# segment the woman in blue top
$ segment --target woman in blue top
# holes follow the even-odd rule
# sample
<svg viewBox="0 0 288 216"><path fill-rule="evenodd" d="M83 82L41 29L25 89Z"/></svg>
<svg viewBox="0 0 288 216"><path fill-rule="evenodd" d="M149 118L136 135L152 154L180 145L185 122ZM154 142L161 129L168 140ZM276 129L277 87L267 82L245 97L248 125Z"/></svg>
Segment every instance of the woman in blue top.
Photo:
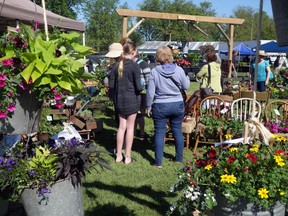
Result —
<svg viewBox="0 0 288 216"><path fill-rule="evenodd" d="M182 119L184 115L184 104L182 96L179 89L170 78L171 77L180 85L182 89L186 90L189 88L190 82L189 76L187 76L182 68L173 63L174 60L172 51L168 46L164 46L157 49L156 54L156 61L161 64L158 65L151 71L148 82L147 95L146 97L147 101L147 113L149 117L152 108L152 115L154 123L155 133L154 139L155 141L155 164L158 168L162 168L162 163L164 147L164 140L166 132L166 124L168 119L173 133L175 142L176 156L175 158L176 162L183 162L183 157L184 143L182 131Z"/></svg>
<svg viewBox="0 0 288 216"><path fill-rule="evenodd" d="M266 91L266 87L269 83L270 73L270 66L269 62L265 60L265 57L266 55L264 50L259 50L259 54L258 52L259 58L258 66L257 79L257 91L262 92ZM254 70L255 72L255 63L252 65Z"/></svg>

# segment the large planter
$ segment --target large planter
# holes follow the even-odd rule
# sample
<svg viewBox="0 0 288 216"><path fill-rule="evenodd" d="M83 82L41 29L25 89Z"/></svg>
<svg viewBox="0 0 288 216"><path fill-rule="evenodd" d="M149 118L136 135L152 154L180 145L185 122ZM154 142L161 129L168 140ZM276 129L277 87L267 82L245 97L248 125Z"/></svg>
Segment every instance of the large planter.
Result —
<svg viewBox="0 0 288 216"><path fill-rule="evenodd" d="M27 216L72 216L70 215L77 216L84 216L83 204L82 193L82 186L76 186L75 189L69 180L64 180L58 182L51 187L51 193L49 194L47 199L41 201L41 197L39 197L36 189L25 189L22 194L21 199L25 209Z"/></svg>
<svg viewBox="0 0 288 216"><path fill-rule="evenodd" d="M273 206L272 206L267 210L263 210L256 206L244 200L235 203L229 204L225 198L226 197L219 195L221 194L216 193L217 206L212 211L215 216L245 216L285 216L285 205L284 205L279 202L278 202Z"/></svg>
<svg viewBox="0 0 288 216"><path fill-rule="evenodd" d="M29 93L25 91L21 91L21 93L17 99L16 102L16 108L11 118L1 119L0 120L0 129L1 133L6 134L28 134L34 132L38 132L39 128L39 123L41 112L41 107L42 103L40 103L37 99L35 94L29 94Z"/></svg>

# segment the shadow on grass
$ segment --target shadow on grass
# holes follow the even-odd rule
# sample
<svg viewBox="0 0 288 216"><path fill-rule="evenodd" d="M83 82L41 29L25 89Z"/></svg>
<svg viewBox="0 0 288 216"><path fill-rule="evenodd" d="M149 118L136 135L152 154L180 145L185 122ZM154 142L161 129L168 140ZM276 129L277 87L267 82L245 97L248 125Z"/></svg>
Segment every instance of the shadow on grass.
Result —
<svg viewBox="0 0 288 216"><path fill-rule="evenodd" d="M153 190L150 186L142 186L138 188L133 187L129 187L121 185L116 185L118 184L112 185L105 184L102 182L96 181L92 183L83 183L83 186L89 190L89 188L96 188L100 190L107 191L111 191L111 192L123 195L125 198L144 206L148 207L157 211L161 215L170 207L170 203L163 199L168 196L166 192L157 191ZM118 207L111 205L105 205L103 206L99 206L96 208L85 213L85 215L135 215L125 207ZM150 201L143 199L139 198L140 195L145 195L150 198L155 200L154 201ZM95 195L89 191L87 194L90 199L95 199ZM125 211L129 211L122 214L118 210ZM116 212L118 214L112 214Z"/></svg>
<svg viewBox="0 0 288 216"><path fill-rule="evenodd" d="M101 206L97 206L97 207L91 210L87 211L85 211L85 216L93 216L98 215L104 216L121 215L130 216L134 216L138 215L134 213L125 206L118 207L114 205L110 204L108 204Z"/></svg>

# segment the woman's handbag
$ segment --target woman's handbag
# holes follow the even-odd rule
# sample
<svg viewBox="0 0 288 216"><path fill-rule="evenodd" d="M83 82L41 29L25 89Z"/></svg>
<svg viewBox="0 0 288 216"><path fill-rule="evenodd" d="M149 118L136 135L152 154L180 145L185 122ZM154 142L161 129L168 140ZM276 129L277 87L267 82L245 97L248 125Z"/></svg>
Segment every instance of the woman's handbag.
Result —
<svg viewBox="0 0 288 216"><path fill-rule="evenodd" d="M203 98L208 95L212 95L213 94L213 90L210 86L211 82L211 68L209 64L208 65L208 78L207 87L201 88L200 89L200 97Z"/></svg>
<svg viewBox="0 0 288 216"><path fill-rule="evenodd" d="M178 84L174 79L175 78L169 77L178 88L179 89L183 99L184 103L185 103L187 99L187 95L185 90L181 89L180 84L179 86L179 82Z"/></svg>

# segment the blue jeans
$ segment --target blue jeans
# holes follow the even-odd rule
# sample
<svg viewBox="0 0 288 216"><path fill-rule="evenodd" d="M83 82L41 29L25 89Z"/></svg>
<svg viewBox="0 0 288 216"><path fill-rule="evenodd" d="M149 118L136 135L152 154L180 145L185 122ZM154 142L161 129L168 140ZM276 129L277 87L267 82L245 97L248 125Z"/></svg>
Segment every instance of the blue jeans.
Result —
<svg viewBox="0 0 288 216"><path fill-rule="evenodd" d="M155 160L156 166L161 166L164 152L164 141L166 133L166 127L167 119L169 120L171 129L175 140L176 160L178 162L183 162L184 140L182 130L182 121L184 114L184 104L181 100L181 102L165 103L157 103L152 106L152 116L154 121L155 135L154 133L155 151Z"/></svg>

